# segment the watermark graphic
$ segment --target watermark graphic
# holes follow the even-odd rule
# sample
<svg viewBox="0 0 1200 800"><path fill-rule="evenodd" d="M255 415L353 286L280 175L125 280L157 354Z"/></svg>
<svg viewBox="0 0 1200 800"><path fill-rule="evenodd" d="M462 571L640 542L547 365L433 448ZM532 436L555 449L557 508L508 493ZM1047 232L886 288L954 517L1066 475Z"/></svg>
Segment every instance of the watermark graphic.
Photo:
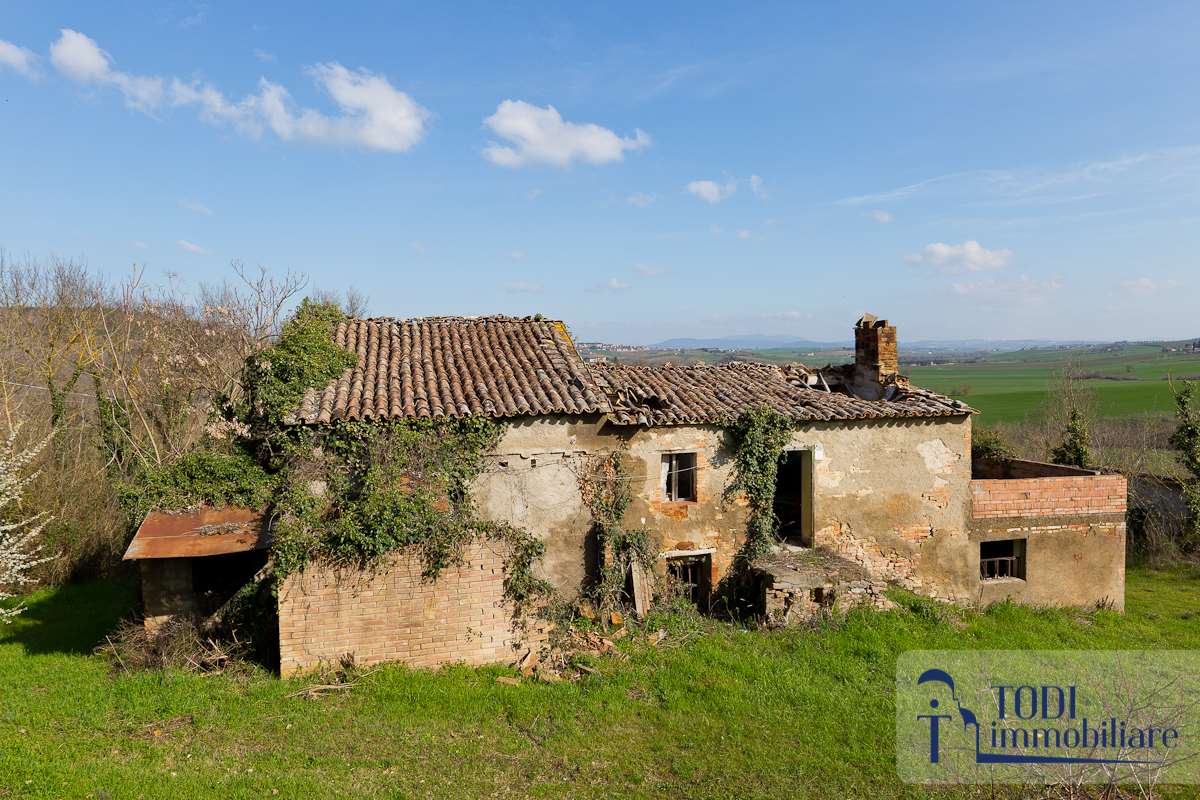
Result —
<svg viewBox="0 0 1200 800"><path fill-rule="evenodd" d="M897 769L902 780L915 783L1029 783L1063 785L1130 784L1147 787L1163 784L1200 783L1200 651L908 651L897 661L896 720Z"/></svg>

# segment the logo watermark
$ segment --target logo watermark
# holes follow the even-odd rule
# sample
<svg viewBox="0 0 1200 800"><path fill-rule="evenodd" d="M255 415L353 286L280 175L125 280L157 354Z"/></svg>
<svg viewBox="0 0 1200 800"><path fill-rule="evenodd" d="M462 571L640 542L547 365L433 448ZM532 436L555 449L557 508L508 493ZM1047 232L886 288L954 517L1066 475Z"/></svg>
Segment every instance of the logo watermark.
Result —
<svg viewBox="0 0 1200 800"><path fill-rule="evenodd" d="M902 780L917 783L1039 783L1043 784L1200 783L1200 651L908 651L897 661L896 726L897 769Z"/></svg>

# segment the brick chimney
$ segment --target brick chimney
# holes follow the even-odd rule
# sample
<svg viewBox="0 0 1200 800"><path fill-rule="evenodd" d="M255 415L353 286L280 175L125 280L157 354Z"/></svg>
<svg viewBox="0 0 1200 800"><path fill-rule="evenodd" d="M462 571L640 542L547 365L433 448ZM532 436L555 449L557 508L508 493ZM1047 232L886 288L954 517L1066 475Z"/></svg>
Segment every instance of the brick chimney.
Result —
<svg viewBox="0 0 1200 800"><path fill-rule="evenodd" d="M881 387L895 382L898 375L898 357L896 328L870 314L864 314L857 322L855 328L855 361L857 382L861 385L872 384Z"/></svg>

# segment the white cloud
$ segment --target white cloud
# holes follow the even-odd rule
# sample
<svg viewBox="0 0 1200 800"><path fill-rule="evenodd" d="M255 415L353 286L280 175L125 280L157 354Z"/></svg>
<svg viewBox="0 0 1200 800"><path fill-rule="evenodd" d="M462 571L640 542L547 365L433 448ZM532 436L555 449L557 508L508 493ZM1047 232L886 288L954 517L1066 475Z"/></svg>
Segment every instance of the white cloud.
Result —
<svg viewBox="0 0 1200 800"><path fill-rule="evenodd" d="M543 288L541 284L536 282L524 281L519 280L509 282L504 285L503 289L506 293L513 294L538 294L542 292Z"/></svg>
<svg viewBox="0 0 1200 800"><path fill-rule="evenodd" d="M51 62L63 76L82 84L111 85L123 94L127 106L143 112L150 112L160 105L164 95L164 80L158 77L133 75L113 69L111 57L100 48L97 43L86 35L70 29L62 29L58 40L53 43L50 49Z"/></svg>
<svg viewBox="0 0 1200 800"><path fill-rule="evenodd" d="M272 130L283 140L297 139L330 144L354 144L370 149L397 152L406 151L418 143L423 136L429 112L418 104L407 94L394 88L387 79L364 70L350 70L338 63L326 63L309 68L308 72L329 95L342 112L341 116L331 117L309 108L293 114L286 108L287 92L282 88L263 80L264 113ZM271 100L266 101L268 86Z"/></svg>
<svg viewBox="0 0 1200 800"><path fill-rule="evenodd" d="M522 249L513 249L509 254L510 259L514 261L519 261L524 260L527 256L526 251Z"/></svg>
<svg viewBox="0 0 1200 800"><path fill-rule="evenodd" d="M38 57L32 51L4 40L0 40L0 66L7 67L29 78L37 77L36 63Z"/></svg>
<svg viewBox="0 0 1200 800"><path fill-rule="evenodd" d="M209 251L203 247L188 240L180 239L176 241L178 247L187 252L194 254L207 254Z"/></svg>
<svg viewBox="0 0 1200 800"><path fill-rule="evenodd" d="M276 61L276 57L273 53L257 48L256 47L253 51L255 58L262 63L273 63Z"/></svg>
<svg viewBox="0 0 1200 800"><path fill-rule="evenodd" d="M180 200L180 206L185 209L204 216L213 216L214 214L211 208L199 202L187 200Z"/></svg>
<svg viewBox="0 0 1200 800"><path fill-rule="evenodd" d="M633 287L629 282L620 279L616 277L612 277L605 282L597 285L593 287L593 291L600 292L607 292L614 293L627 291Z"/></svg>
<svg viewBox="0 0 1200 800"><path fill-rule="evenodd" d="M1007 249L988 250L974 240L969 240L959 244L933 243L926 245L920 253L911 255L905 257L906 263L929 266L945 274L974 273L999 269L1007 265L1012 255L1012 251Z"/></svg>
<svg viewBox="0 0 1200 800"><path fill-rule="evenodd" d="M61 74L81 84L108 85L119 89L130 107L149 113L168 103L174 107L197 107L202 119L213 124L229 125L241 134L256 139L268 130L282 140L334 145L351 145L373 150L404 153L422 140L430 113L383 77L364 69L351 70L338 63L316 64L305 71L332 100L339 113L330 115L312 108L295 108L287 89L262 77L258 92L233 101L210 83L129 74L114 69L111 57L92 39L76 31L65 29L51 48L51 61Z"/></svg>
<svg viewBox="0 0 1200 800"><path fill-rule="evenodd" d="M813 318L813 314L811 312L794 309L789 309L776 312L767 312L759 315L760 319L779 321L792 321L809 320Z"/></svg>
<svg viewBox="0 0 1200 800"><path fill-rule="evenodd" d="M527 199L531 201L537 200L545 191L540 187L536 187L529 190L526 194Z"/></svg>
<svg viewBox="0 0 1200 800"><path fill-rule="evenodd" d="M894 215L886 210L876 209L868 213L868 216L875 221L882 224L887 224L894 221Z"/></svg>
<svg viewBox="0 0 1200 800"><path fill-rule="evenodd" d="M286 87L260 78L259 93L233 102L209 84L186 84L176 79L170 87L174 105L200 107L202 118L215 124L229 124L244 135L257 138L266 128L282 140L337 145L353 145L373 150L402 153L414 147L423 137L429 113L405 93L394 88L386 78L364 70L351 70L337 63L314 65L306 71L324 89L342 112L335 117L310 108L294 109Z"/></svg>
<svg viewBox="0 0 1200 800"><path fill-rule="evenodd" d="M1122 281L1120 285L1123 290L1130 293L1142 295L1149 295L1164 291L1174 290L1180 288L1180 283L1175 280L1157 280L1144 276L1135 279Z"/></svg>
<svg viewBox="0 0 1200 800"><path fill-rule="evenodd" d="M736 182L732 180L723 185L710 180L696 180L688 183L686 187L687 191L711 204L716 204L727 198L736 192Z"/></svg>
<svg viewBox="0 0 1200 800"><path fill-rule="evenodd" d="M203 3L195 3L192 13L180 19L179 24L180 29L186 29L196 27L202 25L205 21L207 17L207 5Z"/></svg>
<svg viewBox="0 0 1200 800"><path fill-rule="evenodd" d="M640 192L634 192L626 198L626 203L639 207L646 207L654 203L657 198L655 194Z"/></svg>
<svg viewBox="0 0 1200 800"><path fill-rule="evenodd" d="M737 231L738 238L744 241L751 239L751 232L747 229L744 228Z"/></svg>
<svg viewBox="0 0 1200 800"><path fill-rule="evenodd" d="M938 176L894 189L876 193L847 197L835 201L835 205L873 205L881 202L901 200L918 193L934 185L952 181L956 179L971 175L973 173L952 173Z"/></svg>
<svg viewBox="0 0 1200 800"><path fill-rule="evenodd" d="M993 276L989 276L970 281L955 282L950 287L954 295L986 305L1002 306L1041 305L1048 301L1052 295L1062 288L1062 282L1056 277L1040 279L1024 274L1011 278L1000 279Z"/></svg>
<svg viewBox="0 0 1200 800"><path fill-rule="evenodd" d="M133 249L140 250L144 250L148 248L148 244L146 242L139 240L134 240L129 244Z"/></svg>
<svg viewBox="0 0 1200 800"><path fill-rule="evenodd" d="M639 275L645 277L657 277L667 274L666 268L657 265L640 263L634 266L634 271Z"/></svg>
<svg viewBox="0 0 1200 800"><path fill-rule="evenodd" d="M484 149L484 156L495 164L508 167L520 167L538 164L566 167L577 161L600 164L623 160L625 150L636 150L649 146L651 139L645 132L635 128L634 137L621 137L609 129L591 123L581 124L564 121L557 109L549 105L543 108L522 101L506 100L499 104L495 113L484 120L484 125L508 144L491 142Z"/></svg>
<svg viewBox="0 0 1200 800"><path fill-rule="evenodd" d="M752 174L749 179L750 188L755 195L761 198L766 198L767 193L763 185L763 181L761 177L755 174Z"/></svg>

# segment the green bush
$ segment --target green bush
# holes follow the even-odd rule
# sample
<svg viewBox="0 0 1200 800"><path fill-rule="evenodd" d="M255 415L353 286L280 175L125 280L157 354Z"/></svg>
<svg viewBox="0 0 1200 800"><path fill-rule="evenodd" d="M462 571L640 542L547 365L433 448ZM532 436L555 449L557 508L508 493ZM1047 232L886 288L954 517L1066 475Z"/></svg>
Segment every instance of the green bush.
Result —
<svg viewBox="0 0 1200 800"><path fill-rule="evenodd" d="M1077 409L1072 409L1062 442L1051 450L1050 456L1053 463L1068 466L1073 466L1083 469L1091 469L1093 465L1089 442L1089 433L1087 423L1082 413Z"/></svg>
<svg viewBox="0 0 1200 800"><path fill-rule="evenodd" d="M973 461L1004 461L1013 460L1015 453L1014 448L1000 432L993 429L979 428L972 431L971 457Z"/></svg>
<svg viewBox="0 0 1200 800"><path fill-rule="evenodd" d="M276 484L275 478L267 473L254 458L243 450L238 449L231 453L195 451L168 465L143 470L134 480L122 483L118 488L120 503L133 524L138 524L150 510L180 510L204 504L216 506L225 505L258 508L266 506L271 500Z"/></svg>

